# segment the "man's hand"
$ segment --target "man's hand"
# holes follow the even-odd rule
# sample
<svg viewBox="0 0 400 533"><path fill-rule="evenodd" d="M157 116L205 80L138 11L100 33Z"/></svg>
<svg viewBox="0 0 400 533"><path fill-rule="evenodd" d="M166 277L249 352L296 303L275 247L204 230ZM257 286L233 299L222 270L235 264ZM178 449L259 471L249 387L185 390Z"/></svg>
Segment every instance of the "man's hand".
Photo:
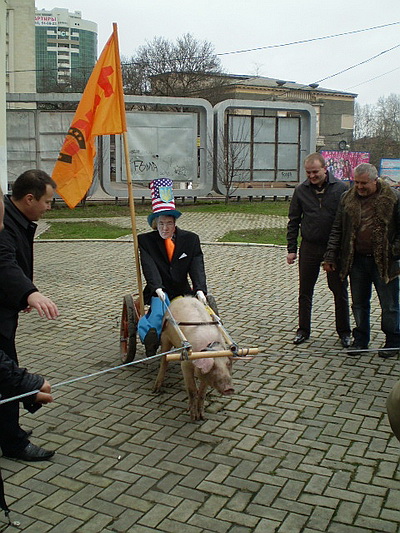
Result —
<svg viewBox="0 0 400 533"><path fill-rule="evenodd" d="M57 307L55 303L51 300L39 292L34 292L29 295L27 299L28 307L25 311L30 312L31 308L36 309L41 318L45 317L48 319L55 319L59 316L59 312Z"/></svg>
<svg viewBox="0 0 400 533"><path fill-rule="evenodd" d="M157 288L155 292L162 302L165 302L166 300L166 296L164 292L161 288Z"/></svg>
<svg viewBox="0 0 400 533"><path fill-rule="evenodd" d="M42 386L39 393L37 393L35 397L35 401L36 403L45 404L53 402L53 398L51 394L51 388L50 384L46 379Z"/></svg>
<svg viewBox="0 0 400 533"><path fill-rule="evenodd" d="M286 260L289 265L294 264L295 261L297 257L297 254L295 253L288 253Z"/></svg>
<svg viewBox="0 0 400 533"><path fill-rule="evenodd" d="M206 298L206 297L203 291L199 290L196 293L196 297L199 301L205 305L208 305Z"/></svg>
<svg viewBox="0 0 400 533"><path fill-rule="evenodd" d="M323 261L322 266L324 270L324 271L328 272L332 272L336 270L336 265L333 263L328 262L324 262Z"/></svg>

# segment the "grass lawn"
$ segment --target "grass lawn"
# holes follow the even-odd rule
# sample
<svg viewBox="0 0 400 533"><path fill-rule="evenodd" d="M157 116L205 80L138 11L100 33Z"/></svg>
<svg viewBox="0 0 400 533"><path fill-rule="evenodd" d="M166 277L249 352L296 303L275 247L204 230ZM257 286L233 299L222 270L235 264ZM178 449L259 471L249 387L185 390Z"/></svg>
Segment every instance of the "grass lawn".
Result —
<svg viewBox="0 0 400 533"><path fill-rule="evenodd" d="M85 206L79 206L72 210L62 204L57 204L45 215L45 219L50 223L50 227L40 238L45 239L94 239L98 238L109 239L114 239L130 233L130 228L123 228L102 222L85 222L73 221L77 218L98 218L130 216L130 211L128 205L102 204L89 204ZM176 203L176 208L184 213L194 212L217 213L231 213L272 215L288 217L289 202L282 199L276 201L255 199L251 202L246 199L239 201L233 200L226 205L223 201L213 200L204 200L189 204ZM277 228L265 229L240 230L231 231L220 239L221 242L245 242L271 244L286 244L286 229ZM151 205L149 201L145 204L138 203L134 206L136 215L148 215L151 211ZM71 222L56 222L57 218L69 218Z"/></svg>
<svg viewBox="0 0 400 533"><path fill-rule="evenodd" d="M115 239L131 232L130 228L124 228L112 225L102 222L52 222L49 229L38 238L40 239Z"/></svg>
<svg viewBox="0 0 400 533"><path fill-rule="evenodd" d="M108 224L104 222L73 222L59 222L55 221L50 223L50 228L38 238L41 239L115 239L124 235L130 235L131 229ZM232 230L219 239L219 242L240 242L264 244L269 244L286 245L286 228L258 228L260 229Z"/></svg>
<svg viewBox="0 0 400 533"><path fill-rule="evenodd" d="M289 201L282 200L263 200L255 199L250 203L246 198L238 202L234 200L227 204L219 200L199 200L195 203L189 204L187 200L184 204L176 200L176 208L183 213L190 212L225 213L242 213L287 216L289 207ZM111 217L130 216L130 211L128 205L102 204L87 204L85 207L79 206L71 210L63 204L56 203L52 210L46 213L45 218L90 218ZM144 205L140 202L135 204L135 211L136 215L147 215L151 213L151 205L149 200Z"/></svg>

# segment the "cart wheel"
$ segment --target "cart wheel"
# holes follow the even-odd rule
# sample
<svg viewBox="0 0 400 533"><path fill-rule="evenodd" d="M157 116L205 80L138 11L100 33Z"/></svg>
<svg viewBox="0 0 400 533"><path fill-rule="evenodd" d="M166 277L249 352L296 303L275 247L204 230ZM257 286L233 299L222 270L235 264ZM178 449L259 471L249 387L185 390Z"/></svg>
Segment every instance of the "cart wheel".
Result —
<svg viewBox="0 0 400 533"><path fill-rule="evenodd" d="M218 308L216 302L215 298L210 294L209 293L206 297L207 302L209 306L214 312L215 314L219 316Z"/></svg>
<svg viewBox="0 0 400 533"><path fill-rule="evenodd" d="M136 353L136 346L137 342L136 338L137 324L139 318L132 295L125 295L123 303L120 332L120 349L121 359L123 363L128 363L134 360Z"/></svg>

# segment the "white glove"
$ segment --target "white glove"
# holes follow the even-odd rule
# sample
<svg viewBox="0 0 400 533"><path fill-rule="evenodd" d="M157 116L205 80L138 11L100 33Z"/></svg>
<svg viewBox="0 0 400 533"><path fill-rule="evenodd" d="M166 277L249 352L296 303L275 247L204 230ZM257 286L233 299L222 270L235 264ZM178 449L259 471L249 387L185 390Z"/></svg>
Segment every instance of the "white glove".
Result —
<svg viewBox="0 0 400 533"><path fill-rule="evenodd" d="M162 302L165 302L166 298L166 296L164 292L161 288L157 288L155 292Z"/></svg>
<svg viewBox="0 0 400 533"><path fill-rule="evenodd" d="M196 295L197 299L205 305L209 305L207 303L206 296L205 296L203 291L199 290L196 293Z"/></svg>

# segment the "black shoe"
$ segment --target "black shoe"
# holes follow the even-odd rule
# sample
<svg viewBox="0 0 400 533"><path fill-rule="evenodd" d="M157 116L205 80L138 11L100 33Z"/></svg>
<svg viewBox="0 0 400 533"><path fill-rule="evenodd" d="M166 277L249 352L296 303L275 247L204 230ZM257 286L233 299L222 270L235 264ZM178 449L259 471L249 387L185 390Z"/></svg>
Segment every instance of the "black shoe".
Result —
<svg viewBox="0 0 400 533"><path fill-rule="evenodd" d="M347 349L348 348L351 346L351 338L349 335L343 334L344 335L340 335L340 340L342 347Z"/></svg>
<svg viewBox="0 0 400 533"><path fill-rule="evenodd" d="M144 339L145 353L147 358L155 355L157 351L159 344L159 340L158 335L156 329L152 328L147 332L147 333Z"/></svg>
<svg viewBox="0 0 400 533"><path fill-rule="evenodd" d="M10 458L33 462L34 461L38 461L47 460L54 456L55 451L50 451L35 445L31 443L27 443L29 444L21 451L10 454L5 453L4 456Z"/></svg>
<svg viewBox="0 0 400 533"><path fill-rule="evenodd" d="M306 335L301 333L297 333L293 341L293 344L297 345L301 344L307 340L309 339L309 335Z"/></svg>
<svg viewBox="0 0 400 533"><path fill-rule="evenodd" d="M386 347L386 345L383 349L379 349L378 352L378 356L381 358L387 359L398 355L399 353L399 348L393 347L394 348Z"/></svg>
<svg viewBox="0 0 400 533"><path fill-rule="evenodd" d="M354 356L358 356L363 354L363 352L362 351L367 349L369 347L365 346L364 346L357 344L354 340L347 352L348 355Z"/></svg>

